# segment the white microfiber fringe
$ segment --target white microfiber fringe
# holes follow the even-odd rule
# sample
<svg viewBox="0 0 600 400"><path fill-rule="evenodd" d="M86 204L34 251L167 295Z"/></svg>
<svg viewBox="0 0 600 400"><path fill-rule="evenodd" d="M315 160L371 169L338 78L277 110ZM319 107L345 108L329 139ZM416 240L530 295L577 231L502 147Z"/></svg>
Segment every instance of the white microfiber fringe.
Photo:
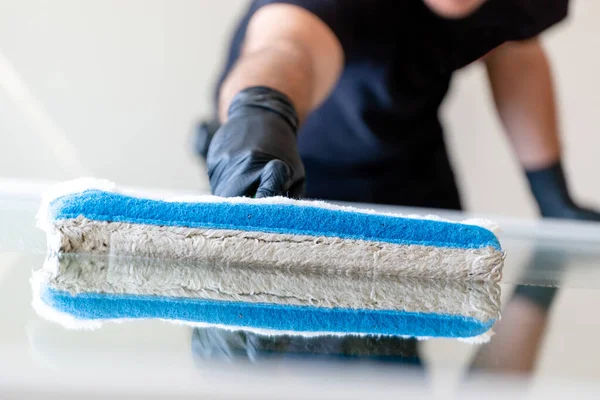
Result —
<svg viewBox="0 0 600 400"><path fill-rule="evenodd" d="M458 338L459 341L469 344L475 345L487 343L490 341L494 334L494 333L493 329L491 329L486 332L477 336L471 337L462 338Z"/></svg>
<svg viewBox="0 0 600 400"><path fill-rule="evenodd" d="M81 330L95 330L101 328L103 324L103 321L97 320L85 320L79 319L71 315L58 310L50 306L43 301L41 297L41 293L46 284L47 274L41 271L35 271L30 280L33 296L31 306L38 315L51 322L57 323L68 329Z"/></svg>
<svg viewBox="0 0 600 400"><path fill-rule="evenodd" d="M317 207L326 209L361 213L368 214L384 215L407 218L431 220L454 223L460 223L479 226L496 233L499 225L487 219L468 219L464 221L453 221L434 215L427 215L423 216L411 214L405 215L394 213L379 212L371 209L365 209L348 206L340 206L317 200L298 200L285 197L272 197L257 199L243 197L225 198L209 195L202 195L198 196L190 196L165 198L161 200L172 202L197 202L243 204L288 204L305 207ZM80 193L86 190L100 190L108 192L119 193L134 197L140 197L138 193L131 191L127 192L119 190L114 183L107 180L91 178L81 178L61 183L54 186L42 196L42 206L38 214L38 227L48 232L52 224L48 206L54 200L65 195Z"/></svg>
<svg viewBox="0 0 600 400"><path fill-rule="evenodd" d="M51 216L49 213L49 207L50 203L58 198L72 194L80 193L88 190L95 189L110 192L116 192L116 185L113 183L107 180L92 178L81 178L60 183L53 186L42 195L42 199L41 206L36 217L37 223L37 227L45 231L48 231L52 229L52 223Z"/></svg>
<svg viewBox="0 0 600 400"><path fill-rule="evenodd" d="M473 218L471 219L464 220L459 223L468 225L472 225L481 227L490 231L496 235L501 232L499 225L495 222L488 219L480 218ZM444 219L440 219L441 221L448 222L456 222Z"/></svg>
<svg viewBox="0 0 600 400"><path fill-rule="evenodd" d="M264 329L234 326L200 323L191 323L187 321L169 320L163 320L166 322L182 325L203 328L215 328L233 332L237 332L242 331L264 336L276 337L283 336L295 336L309 338L328 337L326 336L343 337L351 336L362 337L394 337L406 339L416 339L422 341L437 339L455 339L468 344L480 344L489 342L494 333L492 329L479 335L471 337L453 338L422 336L384 335L376 335L361 333L343 332L311 332L283 331Z"/></svg>

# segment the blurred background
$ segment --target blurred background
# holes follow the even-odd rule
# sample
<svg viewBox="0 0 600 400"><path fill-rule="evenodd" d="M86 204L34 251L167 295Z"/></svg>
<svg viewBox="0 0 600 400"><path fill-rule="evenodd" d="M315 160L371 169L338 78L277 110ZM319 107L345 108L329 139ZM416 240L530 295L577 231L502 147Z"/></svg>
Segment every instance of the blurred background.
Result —
<svg viewBox="0 0 600 400"><path fill-rule="evenodd" d="M212 97L216 76L221 68L232 31L248 4L247 0L0 0L0 179L46 182L91 176L109 179L121 185L189 191L209 191L206 171L193 152L192 133L198 120L212 113ZM456 75L442 111L454 165L468 211L530 218L537 215L535 205L496 116L482 65L473 64ZM600 188L596 171L600 171L600 123L598 110L600 87L600 0L572 0L569 19L544 34L544 42L553 66L564 151L564 162L574 198L600 207ZM30 267L42 263L34 256L22 260L9 252L1 260L5 269L0 269L2 290L17 301L5 303L7 319L2 330L12 352L45 356L44 351L70 363L80 349L93 349L112 363L151 364L153 357L173 354L169 365L192 366L188 331L179 326L141 324L128 326L126 332L116 325L84 337L36 322L28 299ZM594 305L599 293L577 280L582 289L566 289L552 310L552 328L543 345L537 377L571 376L597 381L599 353L597 343L598 319L582 318L582 305ZM444 340L428 342L424 357L443 367L457 362L467 366L476 348ZM520 247L511 254L513 266L526 261L533 249ZM596 263L595 253L575 248L589 264ZM434 370L434 379L445 381L453 378ZM14 221L26 220L16 214ZM503 297L510 296L510 286Z"/></svg>
<svg viewBox="0 0 600 400"><path fill-rule="evenodd" d="M123 185L186 190L208 190L206 171L192 152L192 133L195 122L212 112L211 99L215 78L222 64L232 30L248 2L240 0L125 0L19 0L0 0L0 178L34 180L64 180L84 175L105 178ZM515 161L496 116L482 66L474 64L458 73L443 109L454 164L468 211L526 217L537 214L521 171ZM543 38L554 68L565 155L565 164L574 196L584 202L600 204L600 189L595 172L599 170L600 126L597 108L600 89L600 57L598 53L600 2L593 0L572 1L569 19L546 34Z"/></svg>

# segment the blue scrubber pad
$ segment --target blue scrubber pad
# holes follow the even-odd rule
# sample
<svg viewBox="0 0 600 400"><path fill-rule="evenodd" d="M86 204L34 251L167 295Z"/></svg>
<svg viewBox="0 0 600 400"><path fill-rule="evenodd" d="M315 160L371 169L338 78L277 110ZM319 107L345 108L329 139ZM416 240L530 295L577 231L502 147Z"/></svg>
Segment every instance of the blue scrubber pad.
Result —
<svg viewBox="0 0 600 400"><path fill-rule="evenodd" d="M64 191L45 198L39 217L40 225L47 233L50 251L54 254L85 253L149 257L152 261L164 256L182 262L189 260L208 260L228 266L231 262L246 267L259 267L278 275L304 271L326 273L331 282L339 281L337 277L355 275L369 280L389 276L412 278L462 280L472 282L491 283L493 296L483 314L475 306L471 315L452 311L452 303L459 309L470 302L468 286L455 295L446 293L443 307L433 309L430 301L410 300L411 307L403 307L402 292L384 291L397 300L393 307L383 308L373 304L375 297L356 297L339 302L340 296L326 292L330 285L310 286L312 278L297 278L322 295L322 305L313 306L310 299L295 299L301 303L269 301L269 297L284 300L286 293L261 292L256 288L240 285L235 293L235 300L188 296L190 287L206 276L199 275L191 282L171 281L171 292L146 294L143 290L151 265L120 269L131 274L131 281L117 292L113 281L102 284L103 275L90 277L96 270L75 269L68 278L60 275L69 271L52 268L42 272L35 286L38 309L59 315L58 320L96 321L156 318L192 324L303 334L363 334L429 337L473 338L487 333L497 318L495 282L500 279L504 253L493 231L473 223L458 223L432 218L416 218L332 205L315 201L301 201L283 198L255 199L242 198L224 199L211 196L176 201L122 194L105 184L73 184L78 189ZM189 275L195 268L181 264L181 270L173 269L171 279ZM210 281L198 294L213 293ZM256 283L279 282L275 278L264 277ZM353 293L356 288L339 286L339 290ZM429 289L431 300L436 296L435 289ZM222 281L213 283L219 292ZM254 298L258 293L266 297Z"/></svg>
<svg viewBox="0 0 600 400"><path fill-rule="evenodd" d="M94 293L88 293L73 295L46 287L40 294L43 302L61 312L82 320L99 320L163 319L188 323L199 323L241 329L293 332L299 335L310 335L315 333L330 334L355 334L388 335L412 337L432 337L467 338L482 335L491 328L496 320L480 321L474 318L457 315L451 315L397 311L377 311L361 309L337 309L282 305L215 301L196 299L132 295L117 295Z"/></svg>
<svg viewBox="0 0 600 400"><path fill-rule="evenodd" d="M82 216L91 220L164 226L238 230L285 234L333 237L400 244L416 244L430 246L472 249L491 247L500 251L501 247L495 235L490 231L479 226L432 220L411 218L326 207L317 206L324 203L315 203L286 201L270 203L266 201L172 202L140 198L97 190L89 190L57 198L50 203L50 218L54 221Z"/></svg>

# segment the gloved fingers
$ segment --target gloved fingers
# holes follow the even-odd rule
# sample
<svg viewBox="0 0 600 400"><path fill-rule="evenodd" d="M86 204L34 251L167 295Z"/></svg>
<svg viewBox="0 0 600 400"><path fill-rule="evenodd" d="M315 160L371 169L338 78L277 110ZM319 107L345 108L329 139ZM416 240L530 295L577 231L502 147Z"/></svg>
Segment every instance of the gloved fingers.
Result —
<svg viewBox="0 0 600 400"><path fill-rule="evenodd" d="M213 188L213 194L222 197L229 197L252 196L255 192L261 177L261 171L246 172L238 175L231 175L228 179L222 180Z"/></svg>
<svg viewBox="0 0 600 400"><path fill-rule="evenodd" d="M297 182L292 185L288 191L287 196L291 198L298 199L302 198L304 197L305 187L305 181L303 178L302 180Z"/></svg>
<svg viewBox="0 0 600 400"><path fill-rule="evenodd" d="M284 195L288 189L290 178L290 169L282 160L272 160L266 164L262 171L259 185L256 191L255 197L260 198Z"/></svg>

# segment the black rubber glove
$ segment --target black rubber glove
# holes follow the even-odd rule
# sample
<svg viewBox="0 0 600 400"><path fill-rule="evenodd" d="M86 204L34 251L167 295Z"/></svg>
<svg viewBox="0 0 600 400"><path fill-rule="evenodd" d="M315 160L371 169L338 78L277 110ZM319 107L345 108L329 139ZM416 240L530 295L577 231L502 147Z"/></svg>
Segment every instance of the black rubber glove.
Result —
<svg viewBox="0 0 600 400"><path fill-rule="evenodd" d="M558 288L554 287L531 286L525 285L518 285L515 290L513 296L525 298L530 301L542 308L545 311L549 310L557 293Z"/></svg>
<svg viewBox="0 0 600 400"><path fill-rule="evenodd" d="M557 163L547 168L535 171L528 171L527 176L533 194L537 201L541 213L543 217L581 220L600 221L600 212L578 206L572 199L568 191L565 175L561 163ZM557 287L549 287L518 285L513 295L527 299L545 310L549 309L557 292ZM555 270L561 270L565 262L561 254L550 254L547 249L537 250L531 262L531 268L535 268L551 266Z"/></svg>
<svg viewBox="0 0 600 400"><path fill-rule="evenodd" d="M545 280L549 272L551 276L558 280L562 277L567 262L563 253L544 246L540 246L535 249L531 258L524 268L523 274L525 279L526 285L518 285L515 289L514 295L526 299L542 308L544 311L550 308L557 293L557 288L552 286L540 286L541 279ZM536 283L532 285L528 283Z"/></svg>
<svg viewBox="0 0 600 400"><path fill-rule="evenodd" d="M297 114L291 102L284 94L266 87L253 87L242 91L235 96L230 105L227 122L220 127L211 140L207 156L207 167L213 194L224 197L245 196L265 197L281 195L292 197L302 197L304 190L305 171L297 147L297 132L299 123Z"/></svg>
<svg viewBox="0 0 600 400"><path fill-rule="evenodd" d="M215 120L208 120L206 121L202 121L197 125L194 140L194 148L197 154L202 157L203 161L206 161L207 156L209 147L212 140L215 134L218 130L220 128L220 124Z"/></svg>
<svg viewBox="0 0 600 400"><path fill-rule="evenodd" d="M532 192L539 206L540 211L543 217L596 221L600 221L600 213L590 209L578 206L571 198L569 194L564 173L560 161L555 164L544 169L533 171L528 171L526 174L529 181Z"/></svg>

